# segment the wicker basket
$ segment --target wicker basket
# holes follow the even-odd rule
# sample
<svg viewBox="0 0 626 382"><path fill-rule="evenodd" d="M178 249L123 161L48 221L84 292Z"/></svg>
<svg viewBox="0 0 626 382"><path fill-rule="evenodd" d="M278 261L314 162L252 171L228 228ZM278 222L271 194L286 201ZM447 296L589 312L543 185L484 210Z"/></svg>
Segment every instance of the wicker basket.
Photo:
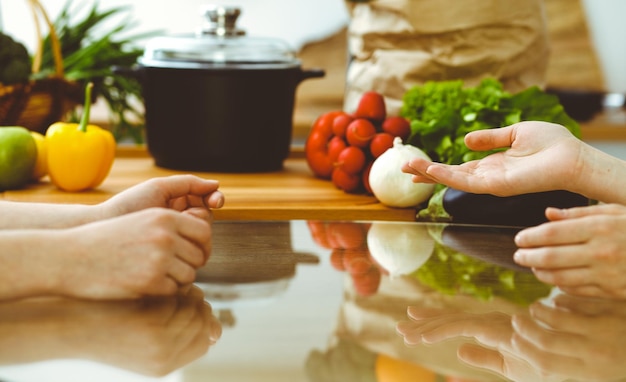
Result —
<svg viewBox="0 0 626 382"><path fill-rule="evenodd" d="M78 105L83 103L84 97L82 86L76 82L65 79L60 44L53 25L41 4L36 0L28 0L35 20L35 26L39 37L37 49L33 61L32 73L39 73L43 48L43 38L40 27L40 18L46 23L49 29L53 56L55 61L55 73L48 78L33 80L26 83L7 85L0 84L0 125L6 126L11 125L22 126L34 131L44 133L51 124L62 120L67 113Z"/></svg>

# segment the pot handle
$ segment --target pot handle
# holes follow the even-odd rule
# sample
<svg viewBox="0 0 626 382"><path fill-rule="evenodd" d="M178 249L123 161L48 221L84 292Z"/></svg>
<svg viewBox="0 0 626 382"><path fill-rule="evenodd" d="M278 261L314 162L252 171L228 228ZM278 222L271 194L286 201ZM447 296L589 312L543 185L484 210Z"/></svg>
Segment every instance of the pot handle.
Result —
<svg viewBox="0 0 626 382"><path fill-rule="evenodd" d="M324 77L325 75L325 70L321 69L313 68L314 69L310 69L302 70L300 74L299 82L303 81L310 78L315 78Z"/></svg>

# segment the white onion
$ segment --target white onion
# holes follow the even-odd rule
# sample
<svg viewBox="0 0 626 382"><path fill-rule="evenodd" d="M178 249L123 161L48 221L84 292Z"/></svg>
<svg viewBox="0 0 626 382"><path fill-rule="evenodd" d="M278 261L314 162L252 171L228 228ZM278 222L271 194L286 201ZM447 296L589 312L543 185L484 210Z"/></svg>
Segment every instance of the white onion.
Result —
<svg viewBox="0 0 626 382"><path fill-rule="evenodd" d="M421 223L379 222L373 222L368 232L367 239L368 249L371 255L380 266L389 272L390 276L406 275L412 273L425 263L430 257L433 251L435 245L435 241L430 234L427 226Z"/></svg>
<svg viewBox="0 0 626 382"><path fill-rule="evenodd" d="M427 154L420 149L412 145L404 145L400 137L396 137L393 143L393 147L389 149L376 159L372 165L369 176L369 185L375 197L382 203L391 207L414 207L429 199L434 190L435 184L418 183L414 183L410 174L402 173L401 166L412 158L419 157L430 160Z"/></svg>

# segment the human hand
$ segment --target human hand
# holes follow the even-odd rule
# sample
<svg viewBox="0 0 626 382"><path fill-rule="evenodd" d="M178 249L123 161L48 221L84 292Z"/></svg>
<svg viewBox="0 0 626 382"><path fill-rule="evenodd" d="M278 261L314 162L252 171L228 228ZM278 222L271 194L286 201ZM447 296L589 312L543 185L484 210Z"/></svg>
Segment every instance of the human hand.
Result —
<svg viewBox="0 0 626 382"><path fill-rule="evenodd" d="M412 159L402 167L402 171L413 175L413 182L438 183L460 190L480 194L485 193L500 196L507 196L552 190L569 189L577 178L582 161L582 142L575 137L563 126L545 122L522 122L507 127L474 131L466 135L465 142L468 148L477 151L487 151L500 148L509 148L508 150L496 153L479 160L472 161L457 165L450 165L435 163L419 158Z"/></svg>
<svg viewBox="0 0 626 382"><path fill-rule="evenodd" d="M452 308L428 308L417 306L410 306L407 310L409 321L399 322L396 329L404 338L404 342L410 346L424 344L432 346L450 340L464 338L468 340L460 343L457 353L459 360L476 368L489 370L510 380L519 381L548 381L557 380L544 375L539 375L517 352L514 346L514 331L512 327L510 315L502 312L471 313Z"/></svg>
<svg viewBox="0 0 626 382"><path fill-rule="evenodd" d="M63 245L58 255L53 256L51 261L46 262L47 273L57 283L56 288L61 294L96 299L112 299L135 298L147 295L170 295L194 281L197 269L205 264L209 257L211 245L211 225L206 220L197 218L193 215L163 208L149 208L140 211L68 229L54 232Z"/></svg>
<svg viewBox="0 0 626 382"><path fill-rule="evenodd" d="M626 298L626 224L626 206L615 204L602 204L593 206L571 208L563 210L551 208L547 209L546 215L550 222L523 230L516 236L515 241L519 248L515 253L514 259L518 264L532 268L538 279L544 282L555 285L565 292L576 295L615 298Z"/></svg>
<svg viewBox="0 0 626 382"><path fill-rule="evenodd" d="M611 381L623 380L626 376L626 366L623 362L623 340L626 334L626 304L610 300L582 298L559 293L547 302L536 302L529 307L529 315L515 315L512 321L515 332L514 341L515 348L528 364L543 375L558 376L560 380Z"/></svg>
<svg viewBox="0 0 626 382"><path fill-rule="evenodd" d="M192 175L186 174L151 179L136 185L114 196L101 204L103 218L114 217L152 207L163 207L194 214L206 219L212 215L204 212L214 208L221 208L224 203L224 195L218 190L219 184L216 180L208 180Z"/></svg>
<svg viewBox="0 0 626 382"><path fill-rule="evenodd" d="M21 300L14 302L0 303L0 365L21 364L58 359L87 359L151 376L163 376L189 363L205 354L221 337L222 327L200 289L194 286L186 293L169 297L119 301L90 301L74 299L58 299Z"/></svg>

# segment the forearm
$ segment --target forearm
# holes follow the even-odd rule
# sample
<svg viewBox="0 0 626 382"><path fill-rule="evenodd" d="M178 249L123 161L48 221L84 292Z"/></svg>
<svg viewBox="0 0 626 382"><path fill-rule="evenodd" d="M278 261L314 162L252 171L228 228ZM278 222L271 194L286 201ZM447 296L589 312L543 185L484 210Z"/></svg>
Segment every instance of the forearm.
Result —
<svg viewBox="0 0 626 382"><path fill-rule="evenodd" d="M100 210L99 206L75 204L59 204L0 201L0 229L49 228L62 228L76 226L94 221L99 218Z"/></svg>
<svg viewBox="0 0 626 382"><path fill-rule="evenodd" d="M574 187L573 191L577 192L592 199L607 203L617 203L626 205L626 161L619 159L590 146L586 145L584 148L585 154L581 156L582 162L578 167L578 174L574 174L573 180Z"/></svg>
<svg viewBox="0 0 626 382"><path fill-rule="evenodd" d="M0 300L38 296L59 294L61 285L63 285L63 268L68 266L66 259L72 246L67 244L69 239L66 234L66 230L6 230L0 232Z"/></svg>

